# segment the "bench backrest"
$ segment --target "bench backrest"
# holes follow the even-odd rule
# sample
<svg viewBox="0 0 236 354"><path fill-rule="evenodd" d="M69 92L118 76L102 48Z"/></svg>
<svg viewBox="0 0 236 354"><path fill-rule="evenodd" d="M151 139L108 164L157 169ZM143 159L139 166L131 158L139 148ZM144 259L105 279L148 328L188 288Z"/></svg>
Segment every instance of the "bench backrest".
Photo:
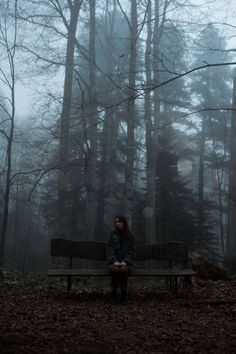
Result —
<svg viewBox="0 0 236 354"><path fill-rule="evenodd" d="M173 241L164 243L149 245L136 245L136 261L140 261L155 260L168 262L169 266L173 266L175 264L180 264L184 267L189 267L189 260L187 247L184 243L176 241ZM106 260L106 243L98 241L74 241L63 239L51 239L51 256L58 257L65 257L86 259L95 260Z"/></svg>
<svg viewBox="0 0 236 354"><path fill-rule="evenodd" d="M106 243L98 241L74 241L63 239L51 239L51 256L60 257L67 257L88 259L95 260L106 260Z"/></svg>

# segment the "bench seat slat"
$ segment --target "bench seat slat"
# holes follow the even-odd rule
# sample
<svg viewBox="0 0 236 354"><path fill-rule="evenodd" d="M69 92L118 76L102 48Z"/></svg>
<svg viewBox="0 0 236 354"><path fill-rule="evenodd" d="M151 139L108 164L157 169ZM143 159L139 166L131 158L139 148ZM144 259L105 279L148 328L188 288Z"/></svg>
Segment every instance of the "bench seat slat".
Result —
<svg viewBox="0 0 236 354"><path fill-rule="evenodd" d="M50 269L47 275L50 276L95 276L93 277L100 276L106 276L110 275L109 271L106 269ZM178 276L193 275L196 273L191 269L140 269L136 269L132 272L131 276Z"/></svg>
<svg viewBox="0 0 236 354"><path fill-rule="evenodd" d="M102 269L50 269L47 275L50 276L70 276L68 275L74 276L78 275L79 276L92 276L90 275L97 276L105 276L109 275L109 274L108 270Z"/></svg>
<svg viewBox="0 0 236 354"><path fill-rule="evenodd" d="M196 273L191 269L150 269L138 269L134 271L132 275L135 276L163 276L178 276L193 275Z"/></svg>

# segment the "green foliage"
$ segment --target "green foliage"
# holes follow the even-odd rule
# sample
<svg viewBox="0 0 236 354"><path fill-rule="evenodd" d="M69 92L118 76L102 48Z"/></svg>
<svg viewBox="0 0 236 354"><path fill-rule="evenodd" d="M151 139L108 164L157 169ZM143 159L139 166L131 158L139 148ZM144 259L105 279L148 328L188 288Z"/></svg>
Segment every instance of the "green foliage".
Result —
<svg viewBox="0 0 236 354"><path fill-rule="evenodd" d="M179 73L183 72L187 70L186 48L185 41L185 34L179 26L171 22L167 22L164 26L164 30L163 34L161 38L160 49L160 53L158 58L154 58L158 60L160 73L159 72L160 82L167 81L175 76ZM182 80L175 80L168 85L163 86L160 90L160 94L161 100L163 104L168 110L172 110L174 106L187 106L189 103L189 94L186 86Z"/></svg>
<svg viewBox="0 0 236 354"><path fill-rule="evenodd" d="M157 221L158 231L163 241L173 240L173 239L186 242L193 249L197 239L197 228L196 203L194 192L188 187L188 182L183 179L179 174L177 166L178 158L174 141L174 130L168 129L160 135L159 144L158 162L157 173Z"/></svg>
<svg viewBox="0 0 236 354"><path fill-rule="evenodd" d="M190 188L189 182L186 178L181 176L178 167L178 143L179 137L178 132L171 128L164 130L159 138L159 147L157 173L157 226L158 232L163 241L170 240L178 240L184 242L193 250L201 252L203 250L212 257L217 258L216 252L218 240L216 238L213 229L215 222L212 211L215 207L211 201L205 198L203 205L199 206L198 196L196 192ZM203 237L199 239L198 211L201 207L204 218L204 223L202 233ZM190 159L194 157L194 151L188 153ZM181 137L183 140L183 133Z"/></svg>
<svg viewBox="0 0 236 354"><path fill-rule="evenodd" d="M9 268L2 271L2 277L0 277L0 287L22 287L30 285L35 286L45 286L49 283L45 275L40 274L36 273L22 273L15 269L14 269Z"/></svg>

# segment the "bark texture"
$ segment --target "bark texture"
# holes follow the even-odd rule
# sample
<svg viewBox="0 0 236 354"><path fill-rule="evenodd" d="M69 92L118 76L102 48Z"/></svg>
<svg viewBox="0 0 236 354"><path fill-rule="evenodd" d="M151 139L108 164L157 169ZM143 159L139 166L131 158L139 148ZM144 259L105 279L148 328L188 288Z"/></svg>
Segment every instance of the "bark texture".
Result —
<svg viewBox="0 0 236 354"><path fill-rule="evenodd" d="M234 78L233 99L233 108L231 122L230 150L230 158L229 181L229 193L228 208L229 210L228 229L227 255L230 259L232 256L236 256L236 78Z"/></svg>
<svg viewBox="0 0 236 354"><path fill-rule="evenodd" d="M126 215L130 221L132 220L133 202L133 191L134 175L135 143L134 139L135 117L135 86L136 76L137 54L137 38L138 34L137 29L137 5L136 0L131 0L131 11L130 34L130 51L129 74L128 99L127 116L127 143L126 176Z"/></svg>
<svg viewBox="0 0 236 354"><path fill-rule="evenodd" d="M67 192L68 188L67 175L69 167L69 141L70 119L72 96L73 78L74 58L75 42L79 11L80 11L81 1L79 0L75 0L73 4L71 2L70 11L70 21L67 28L68 32L68 38L67 42L66 55L65 76L64 83L63 100L61 116L60 123L60 135L59 158L59 165L58 188L58 202L59 212L58 233L63 236L67 237L68 230L67 225L68 221L67 200Z"/></svg>

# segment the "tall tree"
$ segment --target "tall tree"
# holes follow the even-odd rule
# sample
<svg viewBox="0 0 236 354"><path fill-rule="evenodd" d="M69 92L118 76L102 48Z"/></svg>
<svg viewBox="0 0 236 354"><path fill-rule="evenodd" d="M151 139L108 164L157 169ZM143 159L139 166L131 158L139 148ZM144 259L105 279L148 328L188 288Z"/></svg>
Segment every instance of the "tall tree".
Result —
<svg viewBox="0 0 236 354"><path fill-rule="evenodd" d="M74 2L68 0L70 15L69 23L66 23L67 33L67 45L66 49L65 72L63 95L61 118L60 119L60 137L59 160L59 168L58 191L59 220L58 227L58 233L67 236L67 224L68 220L67 209L68 202L67 193L68 184L67 183L67 176L69 165L69 139L70 119L72 96L72 92L74 65L74 60L75 42L78 19L80 8L81 8L82 0L74 0Z"/></svg>
<svg viewBox="0 0 236 354"><path fill-rule="evenodd" d="M206 227L209 222L209 214L213 215L209 208L209 194L207 191L206 184L210 185L207 177L209 168L213 166L211 159L213 155L209 148L213 141L215 147L215 141L218 140L218 144L224 144L224 141L219 133L219 122L224 120L224 113L215 111L212 108L225 107L229 104L229 87L227 81L229 78L229 72L224 68L213 68L198 73L195 78L192 84L193 92L198 95L199 105L204 111L200 113L201 125L200 131L198 136L199 146L198 184L198 222L199 234L198 247L207 249L210 243L217 243L216 237L210 236ZM198 66L204 59L206 62L227 61L227 55L224 51L220 52L214 52L213 48L219 48L224 49L226 44L215 27L211 24L204 33L200 36L194 63ZM222 199L214 200L215 203ZM208 162L208 169L205 167ZM222 235L219 236L222 240ZM217 233L216 229L215 234Z"/></svg>
<svg viewBox="0 0 236 354"><path fill-rule="evenodd" d="M236 234L235 236L236 228L236 78L234 78L233 95L233 100L232 109L233 107L231 122L230 148L230 154L229 177L229 188L228 209L228 229L227 252L227 257L230 258L236 255Z"/></svg>
<svg viewBox="0 0 236 354"><path fill-rule="evenodd" d="M90 18L89 41L89 71L88 104L88 133L87 135L89 143L89 151L87 163L87 175L86 179L87 193L86 209L87 227L87 235L88 239L93 239L94 235L95 227L96 223L97 199L97 169L96 171L97 163L97 114L96 91L96 70L95 66L96 62L95 53L95 44L96 22L95 12L96 6L96 0L90 0L89 4L90 8Z"/></svg>
<svg viewBox="0 0 236 354"><path fill-rule="evenodd" d="M135 92L136 77L137 55L137 41L138 37L137 18L137 4L136 0L131 0L131 4L130 21L129 25L130 29L130 42L129 59L130 57L129 66L128 89L127 121L127 143L126 147L127 151L126 168L126 172L125 176L126 180L126 214L129 219L132 220L133 200L133 180L135 152L134 130L135 126Z"/></svg>
<svg viewBox="0 0 236 354"><path fill-rule="evenodd" d="M0 107L6 118L4 125L6 128L0 130L0 133L4 138L6 142L6 155L5 172L3 214L0 229L0 267L2 267L4 260L9 211L9 204L11 187L12 171L12 149L14 137L15 121L16 108L15 103L16 72L15 67L15 61L17 41L17 16L16 18L17 10L17 0L14 1L13 9L10 5L10 1L6 1L1 5L0 24L0 51L4 53L3 58L7 58L6 61L2 58L3 65L0 66L0 79L7 91L7 95L2 97L0 101Z"/></svg>
<svg viewBox="0 0 236 354"><path fill-rule="evenodd" d="M58 1L50 0L46 2L39 0L30 0L26 2L22 1L18 17L22 22L22 26L25 22L28 30L32 30L35 41L26 37L25 41L21 46L22 50L32 57L37 61L37 74L52 75L56 77L59 71L63 68L64 72L64 80L62 92L62 99L58 97L59 93L50 92L49 96L54 97L53 102L60 102L60 109L58 103L59 119L59 131L55 131L59 138L59 144L58 155L53 157L57 162L58 175L57 184L58 201L57 208L57 232L67 237L70 229L69 227L69 185L68 176L70 169L70 137L71 112L72 102L72 90L75 70L74 63L75 45L77 41L76 35L78 24L78 19L83 0L66 0ZM47 78L47 91L50 91Z"/></svg>
<svg viewBox="0 0 236 354"><path fill-rule="evenodd" d="M157 224L157 229L163 241L177 240L179 241L186 242L191 249L195 249L198 231L197 222L197 200L196 196L189 186L187 181L181 176L178 167L178 162L179 158L178 153L178 140L184 136L184 132L180 135L170 126L164 130L162 130L159 136L158 157L158 164L156 184L157 184L158 213Z"/></svg>
<svg viewBox="0 0 236 354"><path fill-rule="evenodd" d="M146 132L147 180L146 206L145 211L145 223L146 243L155 243L157 235L156 230L156 213L157 207L156 202L156 181L157 165L158 129L160 125L160 92L158 89L153 92L153 118L150 109L151 100L149 91L146 93L145 100L145 110ZM167 8L170 3L170 1L165 0L162 7L160 3L159 0L155 0L154 5L154 22L153 35L152 37L151 20L152 15L151 8L151 0L149 4L148 15L149 20L148 20L146 49L145 58L146 72L147 88L150 85L152 76L155 84L158 85L160 82L160 48L166 17ZM151 67L153 71L153 75L151 75ZM160 13L162 8L162 15ZM150 56L152 60L150 63Z"/></svg>
<svg viewBox="0 0 236 354"><path fill-rule="evenodd" d="M147 243L154 243L155 239L155 221L156 201L155 192L156 156L156 150L154 144L155 139L153 135L152 109L151 100L151 93L149 89L147 89L145 93L145 103L144 101L145 116L146 146L146 166L147 180L146 205L144 210L145 224L145 234ZM145 55L146 84L147 88L151 85L151 81L152 77L151 72L151 64L152 42L152 4L151 0L147 4L148 8L147 25L147 33Z"/></svg>

